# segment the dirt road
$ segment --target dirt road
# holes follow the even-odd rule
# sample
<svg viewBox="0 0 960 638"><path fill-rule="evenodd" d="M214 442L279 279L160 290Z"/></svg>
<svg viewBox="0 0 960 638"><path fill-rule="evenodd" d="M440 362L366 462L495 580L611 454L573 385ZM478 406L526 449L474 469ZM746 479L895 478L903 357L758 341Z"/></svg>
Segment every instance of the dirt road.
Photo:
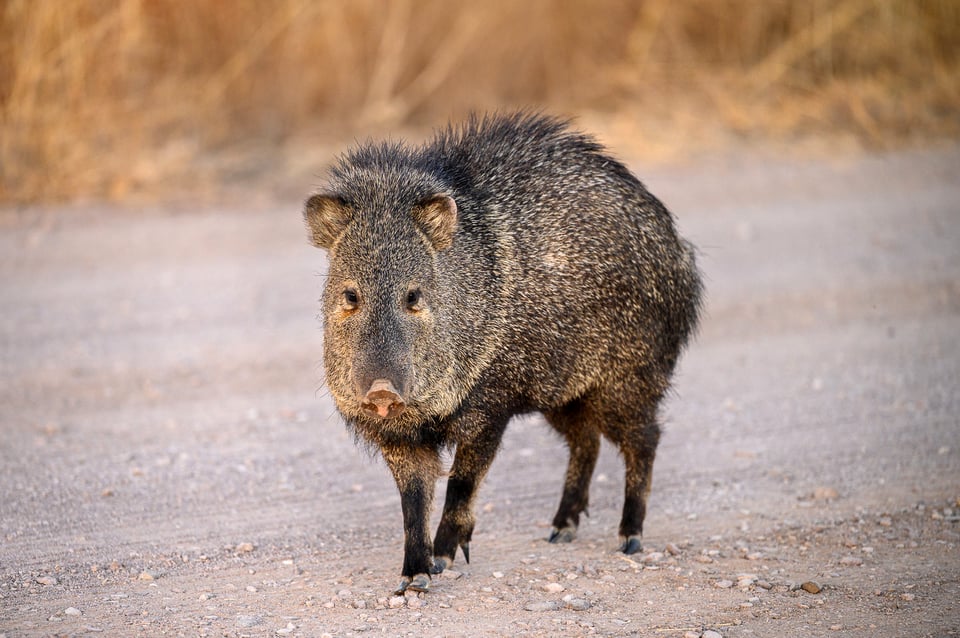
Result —
<svg viewBox="0 0 960 638"><path fill-rule="evenodd" d="M684 233L700 246L709 295L701 333L685 356L665 416L643 553L629 558L615 552L622 482L621 460L605 445L594 479L590 512L575 543L560 547L543 542L561 490L564 446L536 416L515 422L481 492L470 566L458 563L422 598L391 598L402 554L399 497L384 465L353 446L320 384L321 331L316 316L324 261L305 241L297 200L239 210L7 210L0 218L0 636L68 635L297 636L552 636L556 635L727 636L960 636L960 148L823 163L736 156L684 168L637 172L675 212Z"/></svg>

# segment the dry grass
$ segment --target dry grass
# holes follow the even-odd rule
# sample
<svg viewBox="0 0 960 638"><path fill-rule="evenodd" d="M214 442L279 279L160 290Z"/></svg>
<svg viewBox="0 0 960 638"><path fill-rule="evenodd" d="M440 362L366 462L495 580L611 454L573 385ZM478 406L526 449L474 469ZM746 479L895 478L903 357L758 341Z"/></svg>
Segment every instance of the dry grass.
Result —
<svg viewBox="0 0 960 638"><path fill-rule="evenodd" d="M224 148L253 147L279 158L299 139L338 141L371 132L436 124L468 110L525 105L593 115L618 135L632 137L631 152L669 152L733 138L791 140L810 135L844 136L872 149L960 135L960 3L955 0L619 0L574 1L362 0L6 0L0 12L0 200L32 201L82 197L124 197L134 193L198 187L222 179L226 164L208 160Z"/></svg>

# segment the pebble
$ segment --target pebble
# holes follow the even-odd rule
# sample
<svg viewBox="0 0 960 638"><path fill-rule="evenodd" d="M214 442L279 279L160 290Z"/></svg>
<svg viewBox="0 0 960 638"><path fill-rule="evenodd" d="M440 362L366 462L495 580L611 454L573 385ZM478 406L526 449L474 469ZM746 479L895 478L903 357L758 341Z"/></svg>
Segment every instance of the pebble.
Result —
<svg viewBox="0 0 960 638"><path fill-rule="evenodd" d="M258 615L238 615L236 618L236 625L240 627L251 627L259 625L263 623L263 618Z"/></svg>
<svg viewBox="0 0 960 638"><path fill-rule="evenodd" d="M549 582L551 583L546 583L541 586L542 590L548 593L558 593L564 591L564 586L559 583L555 582Z"/></svg>
<svg viewBox="0 0 960 638"><path fill-rule="evenodd" d="M463 574L459 571L447 569L441 573L443 578L447 578L453 580L460 578Z"/></svg>
<svg viewBox="0 0 960 638"><path fill-rule="evenodd" d="M275 630L278 635L288 635L294 631L296 627L293 623L289 623L283 628Z"/></svg>
<svg viewBox="0 0 960 638"><path fill-rule="evenodd" d="M251 585L249 585L245 588L247 592L255 593L258 591L257 588Z"/></svg>
<svg viewBox="0 0 960 638"><path fill-rule="evenodd" d="M664 556L663 552L658 552L654 551L647 554L641 559L643 563L652 564L657 563L663 560Z"/></svg>
<svg viewBox="0 0 960 638"><path fill-rule="evenodd" d="M692 631L687 631L683 634L683 638L701 638L701 636L700 632Z"/></svg>
<svg viewBox="0 0 960 638"><path fill-rule="evenodd" d="M805 591L812 594L818 594L822 589L821 585L813 581L807 581L802 583L800 587Z"/></svg>
<svg viewBox="0 0 960 638"><path fill-rule="evenodd" d="M352 606L353 608L358 609L365 609L366 607L366 601L362 599L358 599L354 601L353 600Z"/></svg>
<svg viewBox="0 0 960 638"><path fill-rule="evenodd" d="M494 578L499 579L504 577L504 573L499 571L495 571L491 574Z"/></svg>
<svg viewBox="0 0 960 638"><path fill-rule="evenodd" d="M722 579L715 582L714 585L715 587L723 589L727 589L733 587L734 583L728 579Z"/></svg>
<svg viewBox="0 0 960 638"><path fill-rule="evenodd" d="M422 608L425 604L424 599L417 597L410 597L407 601L407 606L411 609L418 609Z"/></svg>
<svg viewBox="0 0 960 638"><path fill-rule="evenodd" d="M769 581L763 580L759 580L755 582L757 586L765 590L769 590L772 589L773 585Z"/></svg>
<svg viewBox="0 0 960 638"><path fill-rule="evenodd" d="M901 600L909 602L909 601L913 601L915 599L915 595L911 593L904 593L900 595Z"/></svg>
<svg viewBox="0 0 960 638"><path fill-rule="evenodd" d="M737 586L743 588L748 587L757 581L757 577L755 574L740 574L737 578Z"/></svg>
<svg viewBox="0 0 960 638"><path fill-rule="evenodd" d="M236 545L235 550L236 553L248 553L254 551L255 545L249 542L243 542Z"/></svg>
<svg viewBox="0 0 960 638"><path fill-rule="evenodd" d="M406 597L397 595L391 597L388 602L388 606L393 609L403 607L406 603Z"/></svg>
<svg viewBox="0 0 960 638"><path fill-rule="evenodd" d="M52 576L42 576L35 579L38 584L45 585L55 585L59 584L58 579Z"/></svg>
<svg viewBox="0 0 960 638"><path fill-rule="evenodd" d="M555 601L544 601L540 602L534 602L528 603L523 607L527 611L537 612L554 611L559 610L559 604Z"/></svg>
<svg viewBox="0 0 960 638"><path fill-rule="evenodd" d="M701 638L722 638L722 634L714 630L705 630L701 636Z"/></svg>
<svg viewBox="0 0 960 638"><path fill-rule="evenodd" d="M569 600L565 600L565 604L567 608L576 611L584 611L590 608L591 604L588 600L580 598L570 598Z"/></svg>
<svg viewBox="0 0 960 638"><path fill-rule="evenodd" d="M839 560L839 564L843 566L859 566L863 564L863 559L855 556L848 555L843 557Z"/></svg>
<svg viewBox="0 0 960 638"><path fill-rule="evenodd" d="M139 574L138 579L142 581L152 581L159 577L159 573L151 571L144 571Z"/></svg>
<svg viewBox="0 0 960 638"><path fill-rule="evenodd" d="M665 547L666 552L673 556L678 556L681 552L680 548L674 543L667 543Z"/></svg>
<svg viewBox="0 0 960 638"><path fill-rule="evenodd" d="M82 612L78 609L74 607L69 607L64 610L65 615L75 616L79 616Z"/></svg>

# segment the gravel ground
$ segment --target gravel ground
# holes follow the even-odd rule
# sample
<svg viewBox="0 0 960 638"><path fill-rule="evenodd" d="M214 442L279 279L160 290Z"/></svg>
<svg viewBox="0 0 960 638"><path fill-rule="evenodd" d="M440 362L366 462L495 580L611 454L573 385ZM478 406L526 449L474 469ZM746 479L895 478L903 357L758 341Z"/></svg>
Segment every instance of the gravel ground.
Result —
<svg viewBox="0 0 960 638"><path fill-rule="evenodd" d="M637 172L677 215L682 231L701 247L709 298L700 334L685 356L668 404L642 554L627 557L615 552L623 469L612 447L604 446L594 479L590 512L575 543L558 547L544 542L561 487L565 448L538 416L514 422L481 492L470 564L457 563L426 594L394 597L402 553L399 499L384 464L353 445L320 383L321 332L316 315L324 257L306 244L296 200L216 210L83 208L0 210L0 636L99 635L265 636L484 636L629 635L716 638L720 636L960 636L960 147L824 162L737 155L685 166Z"/></svg>

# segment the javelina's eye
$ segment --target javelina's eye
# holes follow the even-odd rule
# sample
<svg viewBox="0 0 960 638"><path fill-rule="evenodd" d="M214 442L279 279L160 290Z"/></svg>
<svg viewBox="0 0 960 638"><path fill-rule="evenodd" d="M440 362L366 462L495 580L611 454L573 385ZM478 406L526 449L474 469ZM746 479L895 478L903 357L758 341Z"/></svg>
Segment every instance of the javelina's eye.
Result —
<svg viewBox="0 0 960 638"><path fill-rule="evenodd" d="M413 289L408 292L405 301L407 311L416 311L420 309L421 293L420 289Z"/></svg>
<svg viewBox="0 0 960 638"><path fill-rule="evenodd" d="M344 306L348 309L355 309L359 301L357 291L351 288L346 288L343 292L343 296Z"/></svg>

